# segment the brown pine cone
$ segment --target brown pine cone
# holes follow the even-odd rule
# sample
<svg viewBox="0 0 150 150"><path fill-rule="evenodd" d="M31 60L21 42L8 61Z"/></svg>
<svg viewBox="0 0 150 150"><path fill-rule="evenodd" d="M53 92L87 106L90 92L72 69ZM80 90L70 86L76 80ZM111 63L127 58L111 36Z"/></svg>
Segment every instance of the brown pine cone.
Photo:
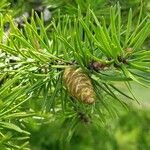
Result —
<svg viewBox="0 0 150 150"><path fill-rule="evenodd" d="M82 68L68 67L67 68L66 67L64 71L63 78L64 82L67 89L72 96L78 100L81 100L82 102L90 104L94 102L95 100L95 94L93 86L90 79L81 69Z"/></svg>

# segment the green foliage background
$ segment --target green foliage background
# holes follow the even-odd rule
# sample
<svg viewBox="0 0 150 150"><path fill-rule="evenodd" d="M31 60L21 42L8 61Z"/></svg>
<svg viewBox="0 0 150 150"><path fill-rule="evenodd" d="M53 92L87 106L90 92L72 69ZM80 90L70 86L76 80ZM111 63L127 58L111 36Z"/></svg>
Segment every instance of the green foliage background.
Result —
<svg viewBox="0 0 150 150"><path fill-rule="evenodd" d="M0 149L12 150L17 149L30 150L57 150L55 149L81 150L146 150L150 149L150 129L149 125L150 119L149 102L150 96L145 90L149 91L150 76L150 42L149 38L150 34L150 22L149 18L150 4L148 0L143 1L137 0L130 1L88 0L64 0L54 1L48 0L40 1L28 0L1 0L0 3ZM66 90L63 84L62 77L63 71L66 66L72 66L81 67L84 72L91 78L97 96L96 101L93 105L89 105L83 104L73 99ZM52 12L52 17L49 22L45 22L43 14L40 15L32 10L40 6L47 7ZM94 60L106 67L98 72L89 67L90 62ZM20 17L24 25L21 29L17 26L15 18ZM25 12L29 12L30 18L21 17ZM140 92L135 90L136 85L140 88ZM145 91L148 95L141 96Z"/></svg>

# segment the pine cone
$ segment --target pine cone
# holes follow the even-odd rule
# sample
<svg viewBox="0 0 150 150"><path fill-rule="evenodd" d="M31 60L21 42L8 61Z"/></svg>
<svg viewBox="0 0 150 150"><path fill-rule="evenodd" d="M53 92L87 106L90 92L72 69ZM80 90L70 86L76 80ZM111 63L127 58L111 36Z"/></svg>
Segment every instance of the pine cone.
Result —
<svg viewBox="0 0 150 150"><path fill-rule="evenodd" d="M93 86L89 77L84 73L83 72L81 69L82 68L68 67L64 70L63 78L65 85L70 94L75 98L89 104L93 103L95 100L95 93L93 87Z"/></svg>

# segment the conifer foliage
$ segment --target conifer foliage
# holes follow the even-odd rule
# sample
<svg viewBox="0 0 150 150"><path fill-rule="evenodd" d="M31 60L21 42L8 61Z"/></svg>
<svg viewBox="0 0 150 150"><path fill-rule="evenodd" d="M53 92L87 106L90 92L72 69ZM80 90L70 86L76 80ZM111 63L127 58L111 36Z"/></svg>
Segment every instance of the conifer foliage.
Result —
<svg viewBox="0 0 150 150"><path fill-rule="evenodd" d="M92 141L93 145L97 146L96 141L94 144L93 140L105 139L99 131L108 131L103 134L113 132L114 126L112 123L121 113L129 109L129 104L136 104L137 98L133 92L132 84L137 83L149 89L150 79L149 75L150 71L150 50L149 46L150 28L150 19L147 13L148 8L147 3L137 3L138 9L130 9L129 11L124 8L120 7L119 3L110 7L111 2L107 0L86 0L85 3L81 0L72 1L60 0L52 3L51 0L44 0L44 7L38 7L34 10L29 12L26 6L33 6L41 5L43 1L30 0L22 5L23 0L2 0L0 3L0 149L14 150L17 149L29 150L35 147L35 150L40 148L37 146L31 146L32 141L41 135L40 142L35 142L37 145L44 141L44 147L58 149L66 149L73 137L81 133L80 137L86 139L86 142ZM106 142L105 149L110 148L116 137L123 136L119 128L117 135L107 137L111 143L110 147ZM48 130L46 139L39 128L43 126L42 131ZM24 11L22 17L18 14ZM137 130L139 136L139 131L143 132L143 129ZM38 131L38 136L32 136ZM147 122L142 124L147 127ZM51 147L46 146L50 143ZM116 149L115 145L112 149Z"/></svg>

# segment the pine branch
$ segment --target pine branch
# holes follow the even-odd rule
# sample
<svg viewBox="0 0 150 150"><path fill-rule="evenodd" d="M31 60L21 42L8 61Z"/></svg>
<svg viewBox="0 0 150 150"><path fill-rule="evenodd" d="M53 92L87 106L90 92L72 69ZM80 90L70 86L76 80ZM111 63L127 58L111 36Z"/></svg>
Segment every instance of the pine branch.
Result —
<svg viewBox="0 0 150 150"><path fill-rule="evenodd" d="M135 29L132 23L132 9L129 12L127 25L122 24L120 6L110 7L110 27L106 23L108 18L103 17L100 19L89 7L84 15L79 7L77 10L77 15L73 16L58 14L58 18L53 20L49 25L45 24L43 17L39 17L36 12L32 12L30 22L24 17L24 26L20 29L10 15L5 16L1 15L0 24L0 59L0 66L1 70L0 75L0 128L3 130L0 133L2 141L2 146L6 145L11 148L21 149L28 146L26 139L30 137L27 131L27 125L31 118L39 118L40 122L45 122L49 119L51 123L56 121L58 117L62 117L60 122L68 125L65 131L67 131L67 142L69 142L80 122L91 125L96 124L99 128L103 122L105 124L110 117L114 118L119 115L118 108L127 109L127 104L126 99L137 100L132 93L132 89L130 85L131 81L134 81L149 87L147 83L149 80L148 73L150 72L149 59L149 50L144 50L143 45L149 36L150 32L150 25L148 16L142 20L140 16ZM85 88L94 90L95 99L92 104L85 104L81 102L90 97L83 89ZM120 84L121 81L125 83L131 94L127 94L115 86L114 83ZM64 71L67 67L79 68L76 70L82 70L82 73L74 71L65 76L65 79L62 78ZM17 138L23 137L21 145L17 140L14 144L15 138L7 133L8 130L13 130L17 134ZM4 27L6 17L10 24L9 33L4 41L5 32ZM66 89L64 82L67 83ZM78 90L77 93L73 91ZM83 81L87 83L86 85Z"/></svg>

